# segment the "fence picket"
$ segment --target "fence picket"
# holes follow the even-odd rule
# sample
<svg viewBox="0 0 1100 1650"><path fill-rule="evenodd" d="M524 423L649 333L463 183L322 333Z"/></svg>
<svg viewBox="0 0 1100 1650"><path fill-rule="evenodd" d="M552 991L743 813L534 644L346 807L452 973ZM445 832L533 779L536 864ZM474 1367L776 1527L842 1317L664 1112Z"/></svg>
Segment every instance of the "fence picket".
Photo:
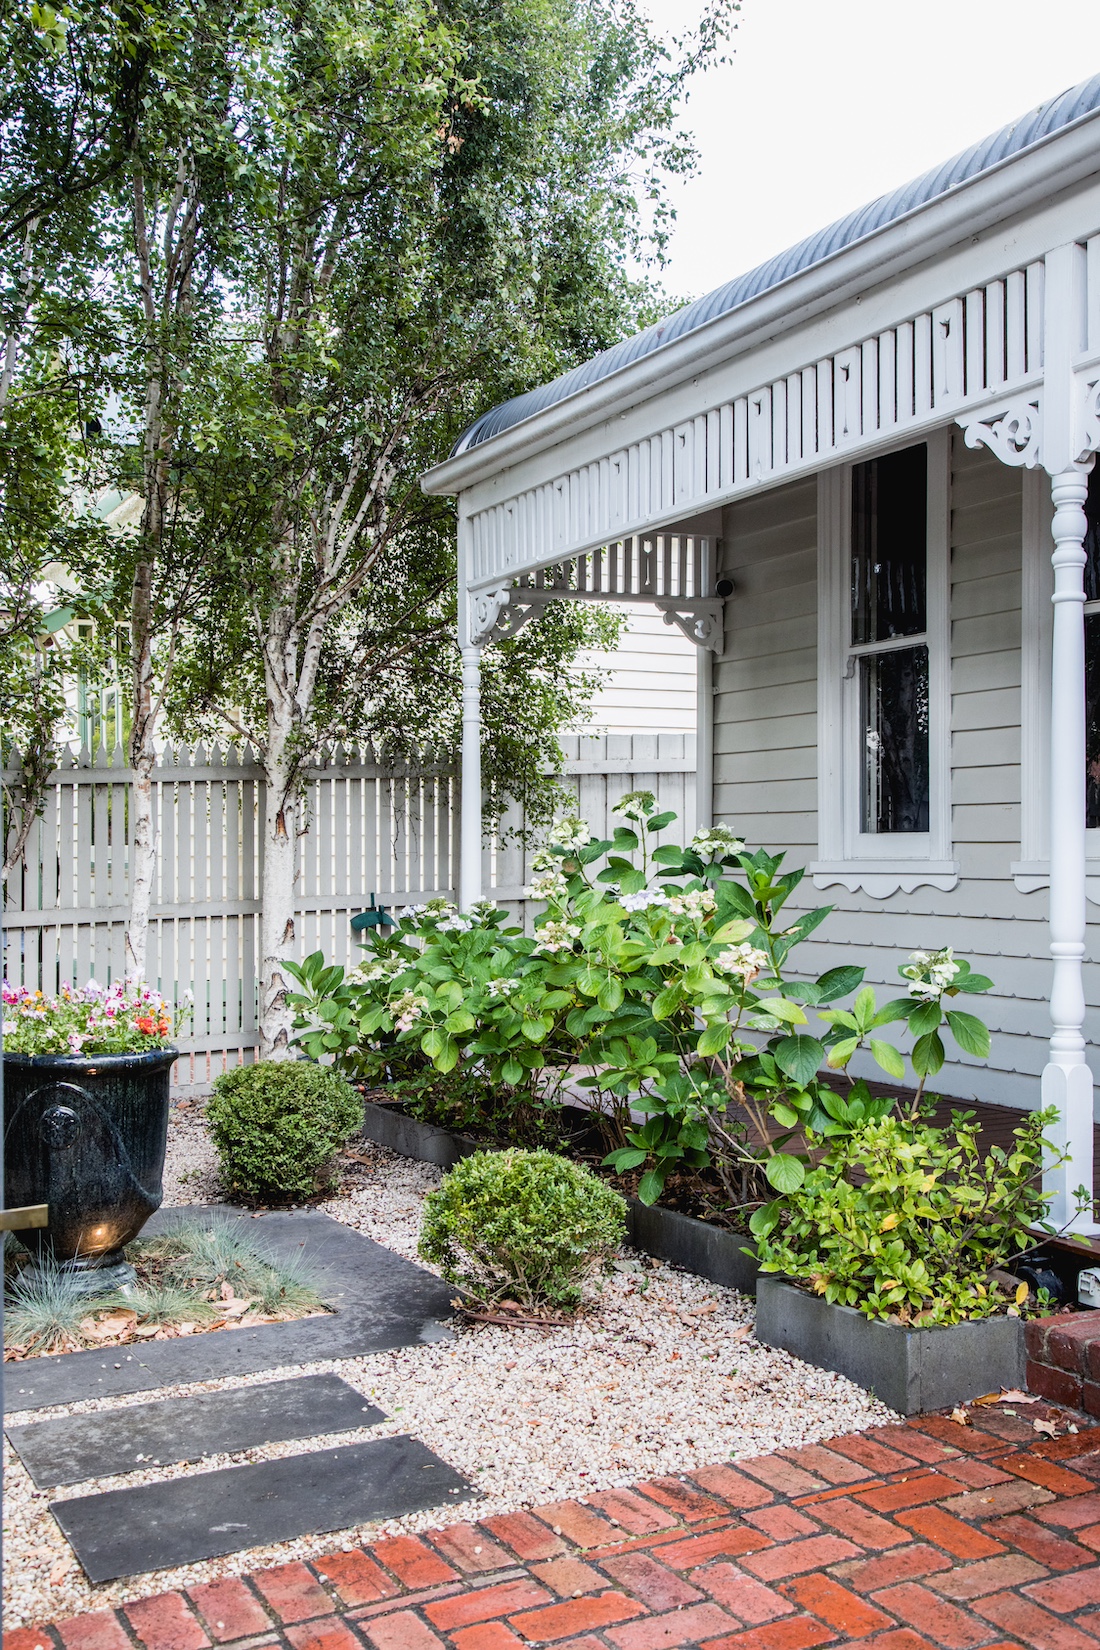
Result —
<svg viewBox="0 0 1100 1650"><path fill-rule="evenodd" d="M204 1086L218 1071L252 1057L258 1041L256 1020L259 913L266 797L261 766L252 750L198 746L164 750L154 776L154 805L159 847L148 948L148 975L170 999L194 992L194 1017L182 1038L177 1087ZM336 751L328 765L307 775L307 820L297 883L299 952L321 947L333 961L354 965L360 952L348 920L374 896L388 906L455 892L458 786L438 752L424 750L416 762L391 764L369 747L361 751ZM63 980L110 982L122 976L133 815L125 751L62 750L22 866L12 872L5 895L4 969L10 978L53 992ZM596 836L611 834L615 803L628 791L646 787L681 818L667 833L676 840L690 834L694 820L694 741L681 734L563 738L563 783ZM530 878L523 808L515 803L486 847L487 894L495 889L518 919L529 922L539 907L518 897Z"/></svg>

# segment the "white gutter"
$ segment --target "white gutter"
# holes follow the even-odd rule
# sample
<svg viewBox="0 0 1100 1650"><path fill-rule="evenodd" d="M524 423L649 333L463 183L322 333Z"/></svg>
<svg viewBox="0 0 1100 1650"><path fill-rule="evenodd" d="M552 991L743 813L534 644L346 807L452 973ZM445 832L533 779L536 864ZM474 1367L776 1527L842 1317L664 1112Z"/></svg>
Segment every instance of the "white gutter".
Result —
<svg viewBox="0 0 1100 1650"><path fill-rule="evenodd" d="M1048 204L1052 196L1100 169L1099 109L900 217L708 322L525 419L496 436L433 467L420 478L423 491L433 495L452 495L506 468L517 459L530 456L643 400L652 388L670 389L701 369L792 329L856 292L926 261L958 242L1038 204Z"/></svg>

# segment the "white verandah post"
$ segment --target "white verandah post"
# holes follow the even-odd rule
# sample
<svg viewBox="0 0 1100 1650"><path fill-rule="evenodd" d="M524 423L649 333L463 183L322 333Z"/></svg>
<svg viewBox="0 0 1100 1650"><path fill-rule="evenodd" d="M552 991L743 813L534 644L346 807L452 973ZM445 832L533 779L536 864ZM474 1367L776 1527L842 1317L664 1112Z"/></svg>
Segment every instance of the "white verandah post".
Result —
<svg viewBox="0 0 1100 1650"><path fill-rule="evenodd" d="M1050 1219L1058 1228L1069 1225L1083 1234L1097 1229L1090 1212L1075 1216L1077 1186L1093 1187L1093 1078L1087 1062L1084 1033L1085 1003L1082 969L1086 948L1086 782L1084 602L1087 471L1074 467L1052 476L1054 570L1050 756L1050 946L1053 962L1050 1014L1052 1023L1049 1059L1042 1076L1042 1105L1057 1108L1058 1119L1050 1134L1067 1161L1048 1169L1043 1186L1052 1197Z"/></svg>
<svg viewBox="0 0 1100 1650"><path fill-rule="evenodd" d="M483 809L482 786L480 682L481 647L471 641L471 598L469 589L471 528L468 516L460 500L457 547L458 575L458 636L461 654L461 714L462 720L458 871L456 897L460 910L467 910L482 897L482 829Z"/></svg>

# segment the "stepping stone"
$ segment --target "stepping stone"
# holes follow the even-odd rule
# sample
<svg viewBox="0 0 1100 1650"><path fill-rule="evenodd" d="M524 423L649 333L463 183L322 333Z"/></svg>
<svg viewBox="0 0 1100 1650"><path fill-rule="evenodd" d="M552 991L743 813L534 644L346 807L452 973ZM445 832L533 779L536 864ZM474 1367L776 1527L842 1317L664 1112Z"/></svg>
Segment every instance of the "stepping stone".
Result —
<svg viewBox="0 0 1100 1650"><path fill-rule="evenodd" d="M254 1219L229 1205L161 1209L144 1228L149 1236L183 1218L240 1221L247 1237L276 1257L297 1259L333 1311L305 1319L31 1359L5 1366L5 1405L10 1414L86 1399L155 1390L159 1388L345 1358L450 1338L453 1289L429 1272L338 1221L315 1210L272 1212Z"/></svg>
<svg viewBox="0 0 1100 1650"><path fill-rule="evenodd" d="M37 1487L50 1488L137 1470L149 1464L166 1465L283 1441L359 1429L386 1419L383 1413L338 1376L323 1374L183 1398L176 1398L105 1413L82 1414L8 1428L7 1434Z"/></svg>
<svg viewBox="0 0 1100 1650"><path fill-rule="evenodd" d="M474 1492L468 1482L414 1437L399 1436L86 1496L54 1503L50 1510L75 1551L90 1581L96 1583L182 1565L306 1535L338 1531L371 1521L449 1505Z"/></svg>

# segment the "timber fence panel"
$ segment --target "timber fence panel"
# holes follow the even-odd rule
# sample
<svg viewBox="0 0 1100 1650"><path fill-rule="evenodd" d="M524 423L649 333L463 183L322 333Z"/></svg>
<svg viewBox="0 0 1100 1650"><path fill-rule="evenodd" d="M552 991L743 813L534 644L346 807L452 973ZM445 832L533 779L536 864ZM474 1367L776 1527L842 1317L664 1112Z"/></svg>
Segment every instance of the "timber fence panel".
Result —
<svg viewBox="0 0 1100 1650"><path fill-rule="evenodd" d="M183 1035L174 1081L178 1089L203 1088L222 1070L256 1056L260 904L266 799L262 768L251 749L201 745L164 749L154 773L153 802L158 844L148 945L147 977L169 1000L193 993L193 1019ZM305 822L295 885L296 954L322 949L331 961L354 967L361 953L349 922L371 899L392 908L455 895L460 786L444 758L426 749L415 760L392 762L368 748L334 751L328 761L304 775ZM20 865L13 870L4 893L4 971L10 980L53 994L63 981L111 983L122 976L133 823L130 772L124 750L62 749ZM693 828L695 751L692 736L665 734L563 737L562 809L576 808L597 837L613 834L616 804L629 790L648 789L681 817L662 836L684 841ZM539 833L530 829L522 803L513 802L485 845L486 892L528 927L541 906L523 898ZM15 787L15 772L4 772L5 789Z"/></svg>

